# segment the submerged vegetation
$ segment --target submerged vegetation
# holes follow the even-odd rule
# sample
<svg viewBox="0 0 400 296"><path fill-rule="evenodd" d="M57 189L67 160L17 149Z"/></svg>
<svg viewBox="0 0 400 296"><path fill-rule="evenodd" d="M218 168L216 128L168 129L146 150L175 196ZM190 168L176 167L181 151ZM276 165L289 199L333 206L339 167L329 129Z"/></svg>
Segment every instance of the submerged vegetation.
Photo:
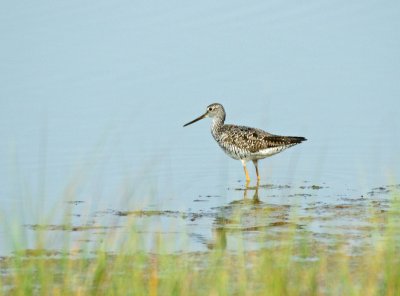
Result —
<svg viewBox="0 0 400 296"><path fill-rule="evenodd" d="M239 226L251 212L242 209L252 204L262 213L272 215L279 210L269 207L259 208L259 202L251 199L247 202L233 203L223 209L224 216L216 216L214 223L214 240L207 243L208 251L196 252L167 252L167 246L176 243L154 231L151 237L152 251L143 251L143 238L139 234L139 222L143 217L162 216L162 211L136 211L114 214L126 218L126 231L116 234L114 227L80 227L51 225L47 227L35 225L29 228L37 234L35 248L27 248L21 241L15 244L15 251L10 255L0 259L0 295L27 295L38 294L49 295L140 295L400 295L400 229L399 224L400 210L399 197L393 193L384 209L376 210L373 205L365 209L370 212L367 225L362 229L368 233L368 240L363 240L363 245L353 246L355 238L347 233L338 232L329 240L303 228L300 223L287 223L276 221L262 227ZM83 243L79 246L69 238L73 233L100 229L104 232L103 239L94 247L89 248ZM47 249L46 244L52 231L65 231L63 246L60 250ZM247 232L258 232L257 240L270 241L265 247L252 250L245 248ZM227 246L232 231L243 238L235 241L236 247L233 252ZM187 215L166 211L170 215L185 219ZM346 204L333 209L347 211L351 206ZM303 220L290 211L291 221ZM268 231L275 227L285 227L278 232ZM323 206L315 206L312 210L324 210ZM85 240L90 242L92 234L88 233ZM371 197L381 189L370 192Z"/></svg>

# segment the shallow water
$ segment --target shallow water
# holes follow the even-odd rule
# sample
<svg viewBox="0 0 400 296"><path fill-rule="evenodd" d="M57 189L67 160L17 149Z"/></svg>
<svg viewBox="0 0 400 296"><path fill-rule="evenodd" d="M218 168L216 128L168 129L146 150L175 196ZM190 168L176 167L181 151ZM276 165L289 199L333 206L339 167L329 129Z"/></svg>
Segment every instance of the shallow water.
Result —
<svg viewBox="0 0 400 296"><path fill-rule="evenodd" d="M6 243L11 223L18 223L30 242L35 235L34 225L62 225L61 213L71 208L73 225L99 225L107 228L122 224L126 216L117 216L118 212L153 211L171 211L163 214L141 217L143 232L151 234L162 231L178 241L171 251L205 250L211 243L216 230L221 228L218 218L229 219L234 208L243 201L244 175L240 163L223 154L209 133L209 122L204 120L186 128L181 126L204 112L207 104L217 101L226 106L227 122L257 127L281 135L304 136L309 140L260 163L261 185L272 184L258 189L260 204L244 206L249 221L227 225L228 239L235 240L235 229L248 226L249 248L263 247L254 233L279 230L283 225L268 227L279 221L271 214L258 216L255 211L268 209L282 218L294 207L308 219L306 227L322 237L334 231L337 225L361 227L366 216L362 214L374 199L366 194L374 188L399 183L400 163L399 114L400 39L397 33L400 28L400 5L396 2L357 1L350 4L338 1L328 3L295 1L220 2L144 4L124 2L117 5L103 0L89 6L76 1L65 4L43 3L23 6L16 3L3 3L0 12L0 33L3 41L0 50L0 133L2 137L0 148L0 213L4 228L0 230L0 253L8 253L12 245ZM348 204L350 199L351 209L336 207ZM249 164L251 176L255 180L253 167ZM83 201L75 205L66 201ZM255 190L246 193L251 198ZM366 201L356 201L363 195Z"/></svg>

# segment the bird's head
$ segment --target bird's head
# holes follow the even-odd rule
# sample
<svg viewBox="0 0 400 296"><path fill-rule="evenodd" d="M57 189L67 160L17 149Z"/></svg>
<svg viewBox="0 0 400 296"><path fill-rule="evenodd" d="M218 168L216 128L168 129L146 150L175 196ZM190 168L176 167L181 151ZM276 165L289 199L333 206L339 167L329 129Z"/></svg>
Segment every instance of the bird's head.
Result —
<svg viewBox="0 0 400 296"><path fill-rule="evenodd" d="M196 122L202 119L207 117L214 118L221 118L224 122L225 118L225 112L224 108L221 104L217 103L213 103L213 104L208 105L205 113L197 118L185 124L184 127Z"/></svg>

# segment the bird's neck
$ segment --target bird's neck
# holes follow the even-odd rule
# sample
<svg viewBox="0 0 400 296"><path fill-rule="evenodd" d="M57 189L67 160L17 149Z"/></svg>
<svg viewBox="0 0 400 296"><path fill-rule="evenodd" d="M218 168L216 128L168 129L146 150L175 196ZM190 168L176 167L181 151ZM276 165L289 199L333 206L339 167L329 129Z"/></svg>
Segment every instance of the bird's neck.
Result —
<svg viewBox="0 0 400 296"><path fill-rule="evenodd" d="M224 122L225 118L221 117L214 117L211 126L211 131L214 137L215 137L220 133L221 129L224 124Z"/></svg>

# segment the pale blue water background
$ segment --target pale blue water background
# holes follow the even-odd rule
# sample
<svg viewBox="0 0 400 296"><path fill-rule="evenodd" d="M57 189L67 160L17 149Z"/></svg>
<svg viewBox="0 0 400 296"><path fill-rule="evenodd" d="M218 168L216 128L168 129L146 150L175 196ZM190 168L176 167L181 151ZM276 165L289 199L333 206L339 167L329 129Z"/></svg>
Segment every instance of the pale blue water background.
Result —
<svg viewBox="0 0 400 296"><path fill-rule="evenodd" d="M263 184L324 184L330 189L318 197L323 200L330 196L362 194L374 187L397 182L400 171L400 82L400 3L396 1L203 1L196 3L180 1L78 1L56 2L7 1L0 4L0 136L0 202L3 224L18 219L26 223L38 223L45 212L62 207L61 197L85 201L88 212L112 209L156 209L186 211L208 210L242 197L242 192L231 189L241 187L244 175L240 162L228 158L214 142L209 131L210 122L205 120L186 128L182 125L203 113L207 104L221 102L227 111L227 122L257 127L275 134L305 136L308 141L260 163ZM205 202L193 201L206 195L218 196ZM259 198L266 200L268 192L262 191ZM210 232L210 226L204 226L199 232ZM251 175L254 181L254 168L249 164ZM3 243L0 251L8 248Z"/></svg>

